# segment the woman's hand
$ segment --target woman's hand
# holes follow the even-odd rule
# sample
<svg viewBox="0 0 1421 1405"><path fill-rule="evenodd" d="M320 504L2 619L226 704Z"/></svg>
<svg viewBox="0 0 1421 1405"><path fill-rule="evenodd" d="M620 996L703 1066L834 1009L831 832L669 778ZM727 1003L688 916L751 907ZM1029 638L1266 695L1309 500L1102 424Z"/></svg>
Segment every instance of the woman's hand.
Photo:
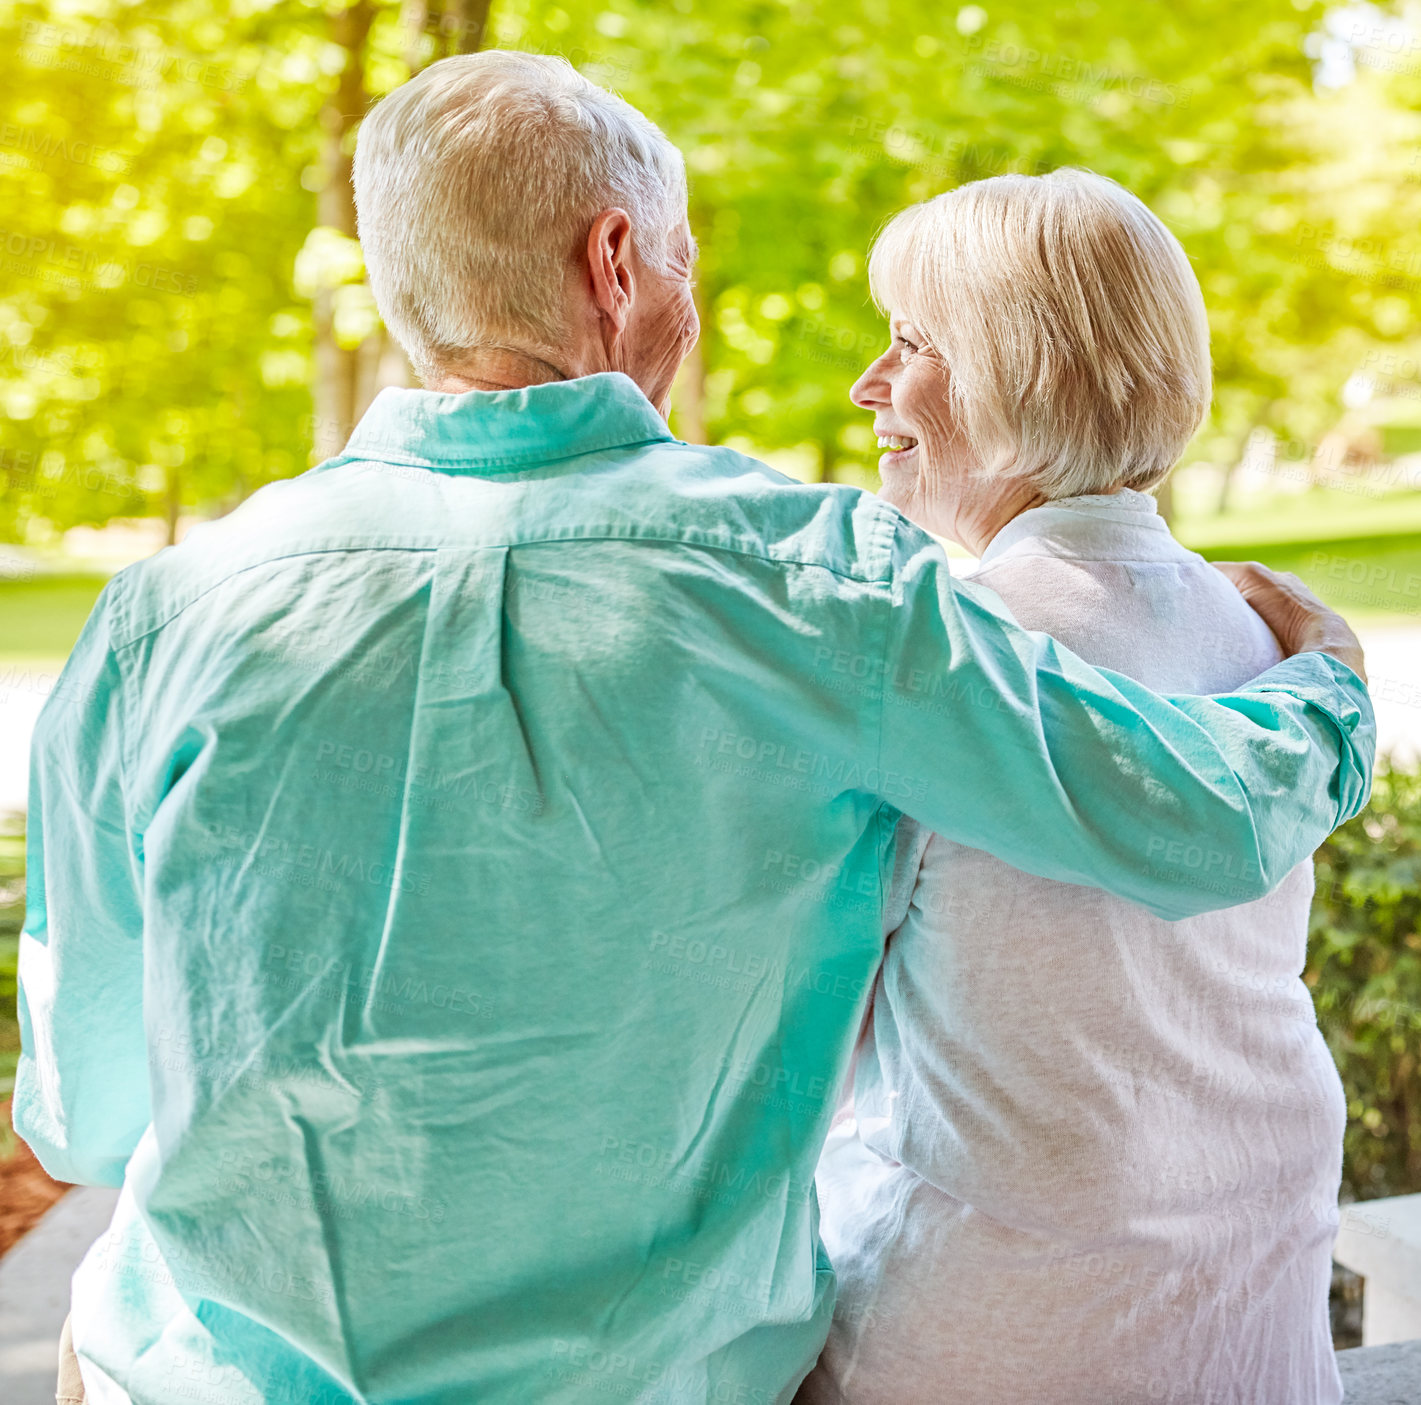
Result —
<svg viewBox="0 0 1421 1405"><path fill-rule="evenodd" d="M1320 601L1295 574L1276 572L1258 563L1214 562L1215 566L1224 573L1270 628L1287 656L1308 651L1325 652L1341 661L1366 681L1363 650L1359 639L1343 618Z"/></svg>

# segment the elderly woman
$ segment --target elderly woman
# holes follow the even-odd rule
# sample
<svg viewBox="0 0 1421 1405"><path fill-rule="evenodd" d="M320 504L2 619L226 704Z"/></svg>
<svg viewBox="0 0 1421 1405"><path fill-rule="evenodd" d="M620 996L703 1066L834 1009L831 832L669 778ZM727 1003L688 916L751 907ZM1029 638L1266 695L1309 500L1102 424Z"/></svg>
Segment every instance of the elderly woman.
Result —
<svg viewBox="0 0 1421 1405"><path fill-rule="evenodd" d="M1340 1400L1326 1308L1346 1105L1301 979L1312 878L1304 863L1268 898L1173 924L1106 893L1037 878L908 823L899 840L896 923L858 1055L851 1116L838 1123L821 1165L822 1233L841 1282L835 1328L799 1400L860 1405L1177 1402L1299 1405ZM1233 689L1280 658L1276 641L1222 575L1174 540L1153 498L1210 401L1208 330L1200 290L1181 246L1142 203L1113 182L1081 171L1003 177L969 185L902 213L879 239L870 264L874 297L890 312L892 344L854 386L853 401L876 416L884 494L920 523L981 557L968 591L996 593L1027 628L1051 633L1085 658L1173 695ZM1233 854L1178 853L1149 842L1151 862L1179 865L1206 888L1237 867Z"/></svg>

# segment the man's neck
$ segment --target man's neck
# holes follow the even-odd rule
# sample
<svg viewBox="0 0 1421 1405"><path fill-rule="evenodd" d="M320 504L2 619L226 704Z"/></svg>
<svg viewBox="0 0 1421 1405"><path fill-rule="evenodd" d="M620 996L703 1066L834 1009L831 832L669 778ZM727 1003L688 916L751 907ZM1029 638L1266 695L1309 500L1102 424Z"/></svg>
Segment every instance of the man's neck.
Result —
<svg viewBox="0 0 1421 1405"><path fill-rule="evenodd" d="M472 391L500 391L566 380L578 372L568 371L532 353L512 348L477 348L463 357L457 367L445 370L426 384L431 391L456 394Z"/></svg>

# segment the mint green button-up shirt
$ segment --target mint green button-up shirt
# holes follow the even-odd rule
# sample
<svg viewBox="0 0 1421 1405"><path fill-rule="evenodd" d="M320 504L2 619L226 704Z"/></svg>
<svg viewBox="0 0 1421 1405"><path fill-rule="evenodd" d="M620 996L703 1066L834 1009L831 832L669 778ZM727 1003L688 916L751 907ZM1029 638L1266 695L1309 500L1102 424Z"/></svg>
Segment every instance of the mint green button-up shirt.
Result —
<svg viewBox="0 0 1421 1405"><path fill-rule="evenodd" d="M628 378L603 375L503 394L385 390L338 459L277 485L109 584L41 718L34 746L16 1127L56 1177L123 1187L115 1221L75 1275L74 1332L93 1402L525 1404L609 1399L759 1405L787 1399L826 1338L834 1287L816 1232L813 1171L882 951L884 894L900 815L1039 875L1103 887L1174 919L1262 894L1366 799L1374 743L1370 703L1353 673L1316 653L1283 664L1234 697L1163 699L1017 627L987 592L952 582L941 549L888 505L849 487L796 485L733 451L679 444Z"/></svg>

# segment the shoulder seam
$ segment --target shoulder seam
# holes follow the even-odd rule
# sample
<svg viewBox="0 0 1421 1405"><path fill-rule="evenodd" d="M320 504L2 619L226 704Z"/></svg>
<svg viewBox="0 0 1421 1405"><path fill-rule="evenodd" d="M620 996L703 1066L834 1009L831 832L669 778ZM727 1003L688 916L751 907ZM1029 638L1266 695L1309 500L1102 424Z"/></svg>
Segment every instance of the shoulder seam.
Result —
<svg viewBox="0 0 1421 1405"><path fill-rule="evenodd" d="M679 537L640 536L606 533L562 537L534 538L526 541L500 542L462 547L452 543L421 545L370 544L366 545L315 546L278 553L236 568L214 581L157 622L139 631L113 642L113 650L127 649L167 626L212 591L243 574L278 562L311 556L365 552L393 552L405 554L436 554L440 551L507 551L515 548L588 542L618 541L627 543L685 547L707 551L714 551L764 562L768 565L819 569L837 577L867 587L883 587L887 582L889 561L883 561L883 573L876 576L863 576L840 570L827 562L776 557L727 544L697 541ZM129 625L125 611L124 624Z"/></svg>
<svg viewBox="0 0 1421 1405"><path fill-rule="evenodd" d="M422 458L412 455L380 457L364 453L342 453L324 461L317 468L338 467L356 463L366 463L376 466L428 468L432 471L455 469L499 468L535 470L542 466L566 462L610 449L637 449L652 445L685 444L671 436L664 438L650 438L628 442L614 439L606 442L597 442L580 447L575 453L553 457L542 457L533 461L524 460L517 456L494 456L439 460ZM398 451L399 445L381 445L377 443L368 447L384 452ZM690 447L716 447L712 446L685 446Z"/></svg>

